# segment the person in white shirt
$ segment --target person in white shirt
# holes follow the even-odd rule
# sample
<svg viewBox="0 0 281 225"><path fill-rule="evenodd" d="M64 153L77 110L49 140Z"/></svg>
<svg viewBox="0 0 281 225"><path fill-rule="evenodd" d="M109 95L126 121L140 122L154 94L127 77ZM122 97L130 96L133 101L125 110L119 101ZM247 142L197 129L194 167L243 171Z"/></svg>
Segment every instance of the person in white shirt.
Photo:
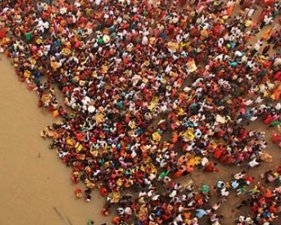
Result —
<svg viewBox="0 0 281 225"><path fill-rule="evenodd" d="M256 157L254 157L250 162L249 160L248 165L251 169L252 168L256 167L260 165L260 163L258 162Z"/></svg>
<svg viewBox="0 0 281 225"><path fill-rule="evenodd" d="M269 24L273 23L273 19L272 16L266 15L265 14L264 21L265 25L269 25Z"/></svg>

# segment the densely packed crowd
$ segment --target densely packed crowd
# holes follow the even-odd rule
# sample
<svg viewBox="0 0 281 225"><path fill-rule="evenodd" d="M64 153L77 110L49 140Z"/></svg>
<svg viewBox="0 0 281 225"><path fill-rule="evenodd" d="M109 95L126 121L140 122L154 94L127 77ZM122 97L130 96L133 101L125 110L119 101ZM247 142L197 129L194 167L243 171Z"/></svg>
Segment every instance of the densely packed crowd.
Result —
<svg viewBox="0 0 281 225"><path fill-rule="evenodd" d="M72 168L72 179L74 183L82 181L87 189L75 191L77 196L84 196L87 201L91 201L91 193L96 187L106 199L106 205L102 212L106 216L113 206L117 208L117 216L112 219L115 224L125 224L133 221L137 224L189 224L196 225L203 216L208 215L210 224L218 225L223 216L216 212L222 202L210 205L210 191L207 185L198 190L191 184L182 186L175 179L191 173L196 166L206 172L218 172L216 161L226 165L258 166L264 158L266 143L263 132L246 130L245 124L261 119L268 126L279 126L281 105L276 104L280 97L281 58L280 51L281 42L280 27L277 23L281 9L280 1L224 1L220 0L194 1L187 5L185 1L159 1L155 4L141 0L49 1L33 1L29 0L7 1L1 1L0 28L1 47L12 61L19 79L38 95L39 106L48 108L55 116L60 116L63 120L44 129L41 135L53 139L51 147L56 149L63 162ZM280 204L280 197L274 190L269 198L264 199L264 191L259 185L251 201L253 217L239 217L237 224L268 224L276 218L274 204ZM253 179L243 172L228 184L219 180L215 189L225 200L232 188L240 195L246 192ZM62 92L65 106L59 104L55 86ZM261 30L264 34L256 41L249 43ZM253 19L260 4L262 9L257 18ZM137 196L127 194L127 190L137 191ZM232 16L237 7L241 9ZM259 211L262 206L265 212Z"/></svg>

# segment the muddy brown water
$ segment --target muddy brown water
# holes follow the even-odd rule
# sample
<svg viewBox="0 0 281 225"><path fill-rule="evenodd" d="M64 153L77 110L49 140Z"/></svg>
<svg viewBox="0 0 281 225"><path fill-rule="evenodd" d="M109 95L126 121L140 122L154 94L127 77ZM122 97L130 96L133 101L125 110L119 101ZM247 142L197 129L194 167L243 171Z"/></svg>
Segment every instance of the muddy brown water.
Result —
<svg viewBox="0 0 281 225"><path fill-rule="evenodd" d="M76 200L73 193L74 189L79 186L73 185L70 180L70 169L60 162L55 152L48 148L49 143L40 137L40 130L55 121L50 114L43 110L38 109L37 104L37 99L35 93L30 92L23 83L19 82L9 61L1 55L0 68L0 166L0 224L11 225L84 225L91 218L95 220L97 224L101 224L106 219L100 215L100 210L103 205L104 201L100 196L94 194L92 203L86 203L82 200Z"/></svg>

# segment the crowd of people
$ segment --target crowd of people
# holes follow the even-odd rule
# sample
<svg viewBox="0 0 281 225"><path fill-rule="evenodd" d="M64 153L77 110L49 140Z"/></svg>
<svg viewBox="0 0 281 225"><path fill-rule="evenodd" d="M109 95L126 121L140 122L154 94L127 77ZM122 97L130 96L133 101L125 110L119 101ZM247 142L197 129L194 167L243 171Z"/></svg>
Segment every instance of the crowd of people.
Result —
<svg viewBox="0 0 281 225"><path fill-rule="evenodd" d="M12 61L19 79L38 95L38 106L47 108L56 117L61 117L61 121L45 128L40 135L54 140L50 148L56 148L59 156L66 165L72 167L72 179L73 183L84 182L86 189L75 191L76 197L84 196L87 202L91 202L93 190L98 189L107 200L102 214L107 216L114 208L117 216L113 218L113 224L126 224L132 222L139 225L168 224L199 224L202 217L207 216L209 224L218 225L223 217L216 211L222 203L211 204L209 200L211 191L207 185L197 190L192 184L181 185L176 179L192 173L196 166L204 172L218 172L217 163L225 165L238 165L252 168L260 165L266 154L264 150L267 146L263 132L245 129L245 125L257 120L261 120L271 128L280 124L281 105L277 104L281 93L281 30L278 24L281 7L280 1L267 1L247 0L241 1L227 0L184 1L112 0L35 1L27 0L2 0L0 4L0 37L2 49ZM280 197L273 194L264 201L263 192L259 186L259 195L254 195L251 201L254 217L239 217L236 224L269 224L277 218L272 206ZM228 184L220 180L215 188L223 200L227 198L230 190L234 189L238 195L245 193L254 180L243 172ZM56 87L63 94L64 104L60 104L56 94ZM259 207L264 207L264 213L260 212ZM136 196L127 193L133 190ZM258 40L253 42L258 34Z"/></svg>
<svg viewBox="0 0 281 225"><path fill-rule="evenodd" d="M270 169L263 174L262 176L264 183L259 182L250 189L248 189L248 193L245 197L241 202L241 204L237 206L237 210L244 207L250 207L250 212L253 216L239 216L236 222L240 225L261 224L266 225L270 225L274 221L278 220L278 215L281 211L281 184L280 180L281 176L281 167L279 166L276 170ZM270 188L265 184L271 183L274 185Z"/></svg>

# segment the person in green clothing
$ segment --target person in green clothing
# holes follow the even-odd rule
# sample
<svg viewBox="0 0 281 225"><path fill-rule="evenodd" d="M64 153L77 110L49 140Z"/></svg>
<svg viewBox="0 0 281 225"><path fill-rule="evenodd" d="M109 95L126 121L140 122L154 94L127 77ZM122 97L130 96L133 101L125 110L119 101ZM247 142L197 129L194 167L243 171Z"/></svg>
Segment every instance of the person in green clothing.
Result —
<svg viewBox="0 0 281 225"><path fill-rule="evenodd" d="M279 120L274 120L276 121L272 121L270 124L270 127L276 127L280 125L281 121Z"/></svg>
<svg viewBox="0 0 281 225"><path fill-rule="evenodd" d="M201 189L201 191L204 195L205 194L209 193L210 189L208 185L204 184Z"/></svg>
<svg viewBox="0 0 281 225"><path fill-rule="evenodd" d="M97 41L97 42L99 45L103 45L104 43L103 37L101 36L100 36Z"/></svg>
<svg viewBox="0 0 281 225"><path fill-rule="evenodd" d="M244 186L240 188L237 190L237 195L240 195L246 192L247 190L246 186Z"/></svg>
<svg viewBox="0 0 281 225"><path fill-rule="evenodd" d="M91 219L89 219L87 223L87 225L94 225L94 221Z"/></svg>
<svg viewBox="0 0 281 225"><path fill-rule="evenodd" d="M170 171L166 170L168 171L165 171L161 172L158 178L158 180L164 180L164 178L168 175Z"/></svg>
<svg viewBox="0 0 281 225"><path fill-rule="evenodd" d="M25 40L28 42L30 42L32 38L32 36L31 32L26 32L25 35Z"/></svg>

